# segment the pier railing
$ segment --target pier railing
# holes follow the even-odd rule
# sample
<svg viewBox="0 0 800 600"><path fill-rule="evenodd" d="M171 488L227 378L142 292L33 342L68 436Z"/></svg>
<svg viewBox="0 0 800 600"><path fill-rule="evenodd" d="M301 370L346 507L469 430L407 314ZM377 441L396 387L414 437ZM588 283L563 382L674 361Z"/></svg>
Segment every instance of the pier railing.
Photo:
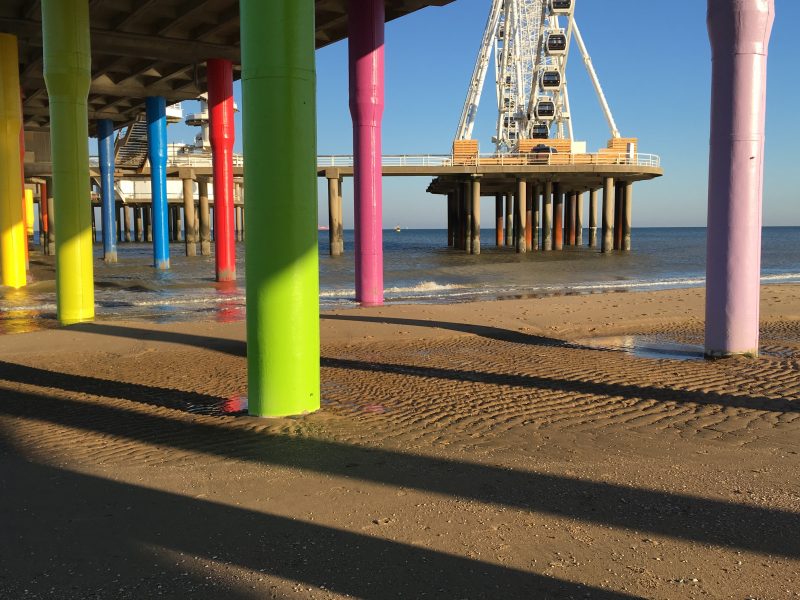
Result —
<svg viewBox="0 0 800 600"><path fill-rule="evenodd" d="M651 167L661 167L661 160L658 155L638 153L634 154L603 152L590 154L546 153L531 153L527 154L503 153L482 154L473 156L456 156L449 154L420 154L386 155L382 156L382 167L454 167L465 166L469 167L492 166L534 166L549 165L553 166L576 165L625 165ZM167 161L169 167L210 167L212 163L211 152L186 153L170 150ZM317 167L329 167L352 168L354 160L352 155L323 155L317 157ZM233 167L242 167L244 162L241 154L234 154ZM97 167L97 157L91 157L90 166Z"/></svg>
<svg viewBox="0 0 800 600"><path fill-rule="evenodd" d="M660 167L661 161L659 155L638 153L634 154L604 152L591 154L539 153L519 154L515 153L491 154L483 154L472 156L434 155L430 154L412 155L383 155L382 166L387 167L442 167L465 166L522 166L545 165L559 166L564 165L625 165L655 167ZM347 168L353 166L353 155L324 155L317 158L318 167L338 167Z"/></svg>

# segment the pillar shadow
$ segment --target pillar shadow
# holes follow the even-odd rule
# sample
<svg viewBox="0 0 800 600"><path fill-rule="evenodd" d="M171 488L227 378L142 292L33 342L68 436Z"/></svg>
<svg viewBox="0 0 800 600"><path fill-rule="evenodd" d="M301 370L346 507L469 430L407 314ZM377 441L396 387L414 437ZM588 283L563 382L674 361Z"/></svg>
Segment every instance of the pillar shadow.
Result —
<svg viewBox="0 0 800 600"><path fill-rule="evenodd" d="M433 367L323 357L321 363L325 367L404 375L425 378L434 378L464 382L470 382L582 394L618 397L625 399L716 405L754 410L784 413L789 412L800 412L800 401L762 396L738 395L713 392L685 390L670 388L543 377L539 376L452 369Z"/></svg>
<svg viewBox="0 0 800 600"><path fill-rule="evenodd" d="M589 597L604 600L622 600L636 597L629 595L350 531L114 481L16 459L6 462L4 492L0 497L0 526L6 542L0 546L0 591L7 597L38 597L56 592L60 599L96 597L171 597L251 599L263 597L271 582L262 583L259 590L244 591L250 582L240 580L234 571L221 578L205 566L211 563L241 567L254 573L254 578L274 576L361 598L416 598L427 597L468 598L566 598ZM243 584L240 589L230 585L233 579Z"/></svg>
<svg viewBox="0 0 800 600"><path fill-rule="evenodd" d="M216 337L157 330L93 322L91 323L81 323L69 326L70 330L99 335L132 339L142 341L150 341L171 343L200 348L242 357L246 357L246 341L233 340Z"/></svg>
<svg viewBox="0 0 800 600"><path fill-rule="evenodd" d="M662 535L689 541L795 558L800 557L800 514L784 510L758 507L621 485L404 453L392 450L360 447L326 440L290 437L249 430L224 424L193 421L122 409L93 401L77 401L38 394L5 390L0 401L0 415L37 421L112 436L117 439L225 458L303 470L506 506L511 508Z"/></svg>
<svg viewBox="0 0 800 600"><path fill-rule="evenodd" d="M341 321L349 321L419 327L444 329L461 333L470 334L493 340L550 347L579 347L557 339L496 327L464 323L416 319L359 315L339 315L323 313L319 317L324 320Z"/></svg>

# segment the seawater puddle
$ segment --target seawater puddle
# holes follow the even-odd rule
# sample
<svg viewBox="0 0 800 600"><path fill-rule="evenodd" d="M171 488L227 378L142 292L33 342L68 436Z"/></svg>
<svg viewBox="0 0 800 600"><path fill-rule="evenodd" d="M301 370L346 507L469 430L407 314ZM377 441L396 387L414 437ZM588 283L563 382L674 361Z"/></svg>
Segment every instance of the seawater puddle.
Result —
<svg viewBox="0 0 800 600"><path fill-rule="evenodd" d="M641 335L621 335L619 336L609 336L583 339L572 342L573 345L594 349L625 352L637 358L679 360L704 360L704 349L701 345L679 343L660 337Z"/></svg>

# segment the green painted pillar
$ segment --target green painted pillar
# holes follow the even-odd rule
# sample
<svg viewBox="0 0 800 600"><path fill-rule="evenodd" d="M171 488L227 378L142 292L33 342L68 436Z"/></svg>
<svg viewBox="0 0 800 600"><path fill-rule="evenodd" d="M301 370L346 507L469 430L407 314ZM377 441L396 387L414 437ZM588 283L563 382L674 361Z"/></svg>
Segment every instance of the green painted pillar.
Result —
<svg viewBox="0 0 800 600"><path fill-rule="evenodd" d="M247 227L259 234L246 237L246 274L249 413L258 416L296 415L317 410L320 405L319 283L318 278L315 86L315 0L240 0L243 108L243 128L245 185L251 196L262 200L245 204ZM275 140L291 140L279 145Z"/></svg>
<svg viewBox="0 0 800 600"><path fill-rule="evenodd" d="M49 98L55 213L57 311L59 320L63 325L94 319L94 314L91 209L89 188L88 117L87 101L90 83L90 69L91 65L88 0L41 0L43 41L44 75Z"/></svg>

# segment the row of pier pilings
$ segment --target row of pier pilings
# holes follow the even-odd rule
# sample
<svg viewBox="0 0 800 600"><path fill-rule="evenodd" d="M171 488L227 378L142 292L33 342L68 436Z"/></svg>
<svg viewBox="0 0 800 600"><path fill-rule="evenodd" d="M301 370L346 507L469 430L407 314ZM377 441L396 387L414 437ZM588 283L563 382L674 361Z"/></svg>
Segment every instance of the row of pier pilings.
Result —
<svg viewBox="0 0 800 600"><path fill-rule="evenodd" d="M195 183L193 179L183 178L183 203L168 205L167 233L169 242L185 242L186 256L196 256L198 243L201 256L212 256L214 209L213 201L209 201L209 181L205 178L198 178L196 183L198 195L194 193ZM148 202L117 202L115 206L115 231L108 236L117 244L132 243L153 243L153 221L152 204ZM48 177L37 184L38 190L33 199L38 208L38 223L39 241L43 255L55 255L54 215L53 198L47 192L53 188ZM245 233L244 223L243 186L238 181L235 185L234 222L234 237L236 241L244 241ZM106 235L98 237L98 232L103 230L102 223L98 230L96 209L102 209L101 205L95 204L91 213L92 237L93 241L102 241ZM104 259L108 262L116 262L116 248L112 257L105 253Z"/></svg>
<svg viewBox="0 0 800 600"><path fill-rule="evenodd" d="M538 182L518 179L514 190L504 194L495 194L495 246L513 247L518 253L537 251L560 251L565 246L582 246L584 227L584 195L588 191L571 189L568 184L551 181ZM631 251L632 182L606 178L603 185L602 211L598 213L599 189L589 189L588 248L599 248L603 253L615 250ZM481 254L480 221L481 182L478 176L459 183L447 197L448 246L473 254Z"/></svg>

